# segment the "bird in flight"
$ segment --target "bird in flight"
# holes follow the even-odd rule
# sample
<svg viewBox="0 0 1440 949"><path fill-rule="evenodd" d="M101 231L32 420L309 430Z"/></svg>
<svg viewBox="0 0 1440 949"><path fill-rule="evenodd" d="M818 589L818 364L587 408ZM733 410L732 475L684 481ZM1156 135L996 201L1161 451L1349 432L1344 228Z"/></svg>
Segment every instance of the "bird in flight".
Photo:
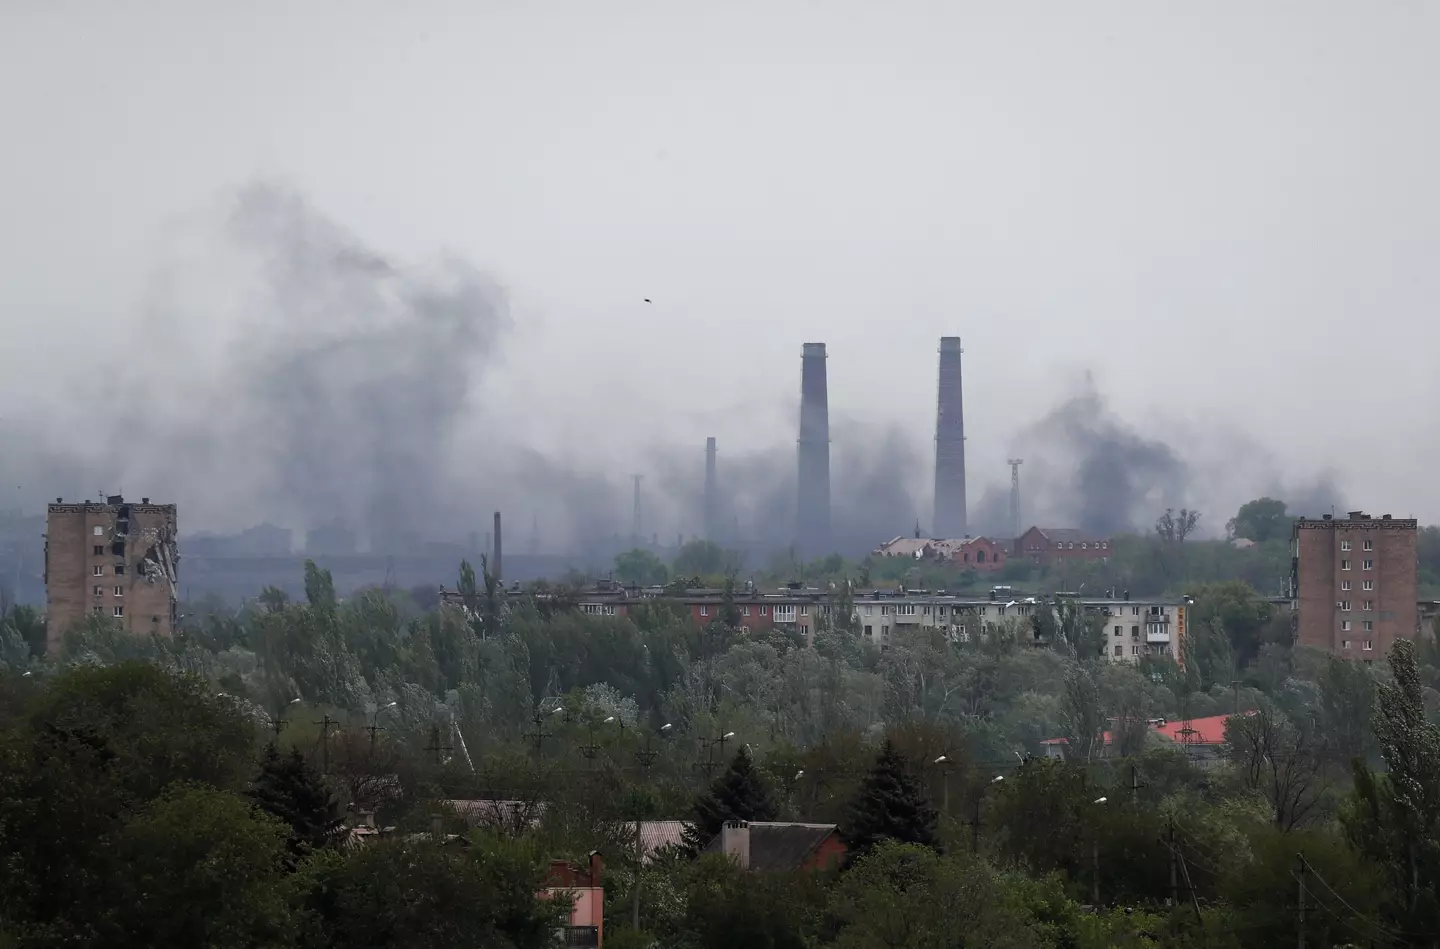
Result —
<svg viewBox="0 0 1440 949"><path fill-rule="evenodd" d="M652 302L650 298L645 298L644 297L643 302L650 303Z"/></svg>

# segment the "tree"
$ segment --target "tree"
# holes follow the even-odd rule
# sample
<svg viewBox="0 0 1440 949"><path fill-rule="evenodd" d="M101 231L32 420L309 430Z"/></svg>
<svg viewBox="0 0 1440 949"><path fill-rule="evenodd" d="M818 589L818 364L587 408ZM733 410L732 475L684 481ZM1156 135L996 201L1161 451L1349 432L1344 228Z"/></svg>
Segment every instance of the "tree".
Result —
<svg viewBox="0 0 1440 949"><path fill-rule="evenodd" d="M507 840L496 834L477 833L454 843L441 844L427 837L390 839L370 844L349 856L326 850L308 861L297 875L296 888L310 919L298 943L301 949L386 949L398 946L450 949L499 946L508 949L548 949L569 916L566 899L536 896L544 884L545 862L534 840Z"/></svg>
<svg viewBox="0 0 1440 949"><path fill-rule="evenodd" d="M1177 512L1172 508L1168 508L1157 520L1155 526L1155 531L1160 540L1168 545L1178 545L1183 543L1195 529L1200 518L1200 512L1184 508Z"/></svg>
<svg viewBox="0 0 1440 949"><path fill-rule="evenodd" d="M329 570L319 568L312 560L307 559L304 566L305 574L304 582L307 601L312 608L322 610L333 611L337 602L332 575Z"/></svg>
<svg viewBox="0 0 1440 949"><path fill-rule="evenodd" d="M1107 724L1097 682L1090 666L1083 664L1071 666L1066 675L1064 692L1062 698L1062 719L1065 731L1067 759L1089 762L1105 754L1104 739Z"/></svg>
<svg viewBox="0 0 1440 949"><path fill-rule="evenodd" d="M289 755L281 756L272 741L248 793L257 806L289 827L288 847L291 867L314 851L337 842L344 825L338 799L296 747Z"/></svg>
<svg viewBox="0 0 1440 949"><path fill-rule="evenodd" d="M1282 831L1288 831L1309 820L1329 787L1321 743L1313 721L1294 722L1267 700L1254 714L1234 715L1227 719L1225 730L1226 745L1245 789L1263 796L1269 807L1273 824Z"/></svg>
<svg viewBox="0 0 1440 949"><path fill-rule="evenodd" d="M855 863L831 894L830 913L839 931L834 944L841 949L912 949L916 947L951 947L982 946L992 949L1027 949L1049 944L1030 928L1029 921L1008 897L995 871L967 854L941 856L931 848L883 840Z"/></svg>
<svg viewBox="0 0 1440 949"><path fill-rule="evenodd" d="M1384 868L1398 904L1391 915L1413 931L1433 931L1440 926L1440 898L1436 898L1440 880L1440 748L1440 727L1428 721L1413 642L1396 640L1389 658L1393 681L1380 684L1374 724L1377 741L1388 772L1378 775L1362 762L1355 763L1355 789L1341 816L1348 837L1354 846Z"/></svg>
<svg viewBox="0 0 1440 949"><path fill-rule="evenodd" d="M291 941L290 913L280 884L284 845L284 827L268 816L255 814L245 801L228 792L197 786L178 786L162 796L118 834L111 884L104 892L87 896L105 904L99 925L100 944L111 946L199 946L227 949L289 945Z"/></svg>
<svg viewBox="0 0 1440 949"><path fill-rule="evenodd" d="M717 577L732 573L738 565L734 556L710 540L693 540L683 545L678 552L672 565L673 575L688 577Z"/></svg>
<svg viewBox="0 0 1440 949"><path fill-rule="evenodd" d="M937 813L924 796L918 784L908 772L905 759L887 737L870 772L862 781L842 830L847 847L847 866L884 840L915 844L939 851L941 847L937 831Z"/></svg>
<svg viewBox="0 0 1440 949"><path fill-rule="evenodd" d="M669 581L669 571L663 561L653 553L644 549L636 548L617 555L614 564L614 577L624 583L642 586L664 586Z"/></svg>
<svg viewBox="0 0 1440 949"><path fill-rule="evenodd" d="M693 806L691 824L685 829L684 842L690 853L698 853L719 834L725 823L732 820L753 821L768 821L776 819L779 811L768 786L754 766L749 750L742 748L736 755L727 771L716 779L708 793L696 799Z"/></svg>
<svg viewBox="0 0 1440 949"><path fill-rule="evenodd" d="M1235 517L1226 524L1227 534L1233 538L1243 538L1259 543L1282 539L1288 536L1293 519L1287 515L1285 502L1267 497L1263 497L1243 504L1239 509Z"/></svg>

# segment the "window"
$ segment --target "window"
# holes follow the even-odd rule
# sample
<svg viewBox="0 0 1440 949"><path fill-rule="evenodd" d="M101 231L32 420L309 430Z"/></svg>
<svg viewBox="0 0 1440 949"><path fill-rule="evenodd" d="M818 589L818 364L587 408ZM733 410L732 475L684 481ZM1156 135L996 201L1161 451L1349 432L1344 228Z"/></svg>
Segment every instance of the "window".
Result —
<svg viewBox="0 0 1440 949"><path fill-rule="evenodd" d="M750 607L747 605L742 608L742 615L747 617L751 615L750 612Z"/></svg>
<svg viewBox="0 0 1440 949"><path fill-rule="evenodd" d="M809 615L809 604L803 604L798 607L798 611L799 615L805 616Z"/></svg>
<svg viewBox="0 0 1440 949"><path fill-rule="evenodd" d="M115 566L114 571L116 575L124 575L126 572L126 568L124 564L119 564Z"/></svg>
<svg viewBox="0 0 1440 949"><path fill-rule="evenodd" d="M594 615L601 613L601 605L593 603L582 604L582 613Z"/></svg>
<svg viewBox="0 0 1440 949"><path fill-rule="evenodd" d="M1373 541L1369 540L1365 540L1363 543L1363 550L1368 552L1373 550Z"/></svg>
<svg viewBox="0 0 1440 949"><path fill-rule="evenodd" d="M1342 640L1342 649L1347 649L1351 648L1351 641L1347 639Z"/></svg>
<svg viewBox="0 0 1440 949"><path fill-rule="evenodd" d="M1133 606L1131 609L1131 615L1136 616L1140 615L1140 608L1137 606Z"/></svg>
<svg viewBox="0 0 1440 949"><path fill-rule="evenodd" d="M93 567L93 576L98 577L104 576L104 570L103 566L97 565Z"/></svg>
<svg viewBox="0 0 1440 949"><path fill-rule="evenodd" d="M104 531L103 527L98 525L93 527L93 536L104 536Z"/></svg>
<svg viewBox="0 0 1440 949"><path fill-rule="evenodd" d="M1343 571L1347 571L1351 569L1351 561L1347 559L1342 559L1340 565L1340 569Z"/></svg>
<svg viewBox="0 0 1440 949"><path fill-rule="evenodd" d="M114 586L114 596L120 597L124 595L124 586Z"/></svg>
<svg viewBox="0 0 1440 949"><path fill-rule="evenodd" d="M1366 639L1363 643L1363 650L1369 651L1373 649L1373 640Z"/></svg>
<svg viewBox="0 0 1440 949"><path fill-rule="evenodd" d="M1366 591L1373 591L1374 587L1374 580L1364 580L1362 583L1362 589Z"/></svg>
<svg viewBox="0 0 1440 949"><path fill-rule="evenodd" d="M1140 627L1137 625L1132 625L1131 629L1131 633L1132 639L1138 639L1140 631Z"/></svg>
<svg viewBox="0 0 1440 949"><path fill-rule="evenodd" d="M871 625L864 625L864 635L868 637L873 637L873 629Z"/></svg>
<svg viewBox="0 0 1440 949"><path fill-rule="evenodd" d="M1347 591L1351 590L1351 581L1347 580L1343 580L1341 583L1341 591Z"/></svg>
<svg viewBox="0 0 1440 949"><path fill-rule="evenodd" d="M1343 600L1339 603L1341 611L1351 611L1351 601L1347 600Z"/></svg>
<svg viewBox="0 0 1440 949"><path fill-rule="evenodd" d="M1348 540L1342 540L1340 543L1340 549L1343 551L1351 551L1351 542Z"/></svg>
<svg viewBox="0 0 1440 949"><path fill-rule="evenodd" d="M93 609L93 613L97 615L101 614L103 612L103 608L99 606L95 606Z"/></svg>
<svg viewBox="0 0 1440 949"><path fill-rule="evenodd" d="M1341 627L1342 631L1349 631L1351 628L1351 621L1347 620L1343 620L1341 623Z"/></svg>
<svg viewBox="0 0 1440 949"><path fill-rule="evenodd" d="M98 585L93 587L93 595L98 597L99 596L103 596L103 587Z"/></svg>
<svg viewBox="0 0 1440 949"><path fill-rule="evenodd" d="M881 615L888 615L892 612L892 607L888 605L882 605L881 610Z"/></svg>
<svg viewBox="0 0 1440 949"><path fill-rule="evenodd" d="M768 605L761 605L759 608L761 616L766 616L768 611Z"/></svg>
<svg viewBox="0 0 1440 949"><path fill-rule="evenodd" d="M890 632L890 627L886 625L882 627L882 639L888 639Z"/></svg>
<svg viewBox="0 0 1440 949"><path fill-rule="evenodd" d="M113 606L113 611L112 615L116 617L123 617L124 613L124 607L120 605Z"/></svg>
<svg viewBox="0 0 1440 949"><path fill-rule="evenodd" d="M915 605L911 604L903 604L896 607L896 611L901 615L915 615Z"/></svg>
<svg viewBox="0 0 1440 949"><path fill-rule="evenodd" d="M865 605L865 615L872 615L873 607L869 605Z"/></svg>
<svg viewBox="0 0 1440 949"><path fill-rule="evenodd" d="M1117 638L1122 637L1123 627L1118 625L1114 627L1114 636Z"/></svg>
<svg viewBox="0 0 1440 949"><path fill-rule="evenodd" d="M922 606L922 615L930 615L931 611L931 607L928 605Z"/></svg>
<svg viewBox="0 0 1440 949"><path fill-rule="evenodd" d="M699 614L703 617L708 616L708 605L701 605L699 608Z"/></svg>
<svg viewBox="0 0 1440 949"><path fill-rule="evenodd" d="M1131 654L1137 656L1139 655L1139 645L1132 645L1131 650Z"/></svg>
<svg viewBox="0 0 1440 949"><path fill-rule="evenodd" d="M615 615L616 609L614 605L605 605L604 610L605 615Z"/></svg>
<svg viewBox="0 0 1440 949"><path fill-rule="evenodd" d="M1373 600L1364 600L1361 608L1365 611L1371 611L1374 609L1374 605Z"/></svg>
<svg viewBox="0 0 1440 949"><path fill-rule="evenodd" d="M1118 644L1114 646L1114 655L1118 657L1123 655L1123 646Z"/></svg>
<svg viewBox="0 0 1440 949"><path fill-rule="evenodd" d="M1371 570L1374 568L1373 559L1365 559L1363 562L1363 570Z"/></svg>
<svg viewBox="0 0 1440 949"><path fill-rule="evenodd" d="M92 556L103 556L105 549L103 545L94 545L92 551Z"/></svg>
<svg viewBox="0 0 1440 949"><path fill-rule="evenodd" d="M937 609L937 615L941 617L945 617L947 612L947 607L943 606L939 606Z"/></svg>
<svg viewBox="0 0 1440 949"><path fill-rule="evenodd" d="M1362 622L1362 626L1364 630L1369 631L1373 631L1374 625L1373 621L1367 620Z"/></svg>

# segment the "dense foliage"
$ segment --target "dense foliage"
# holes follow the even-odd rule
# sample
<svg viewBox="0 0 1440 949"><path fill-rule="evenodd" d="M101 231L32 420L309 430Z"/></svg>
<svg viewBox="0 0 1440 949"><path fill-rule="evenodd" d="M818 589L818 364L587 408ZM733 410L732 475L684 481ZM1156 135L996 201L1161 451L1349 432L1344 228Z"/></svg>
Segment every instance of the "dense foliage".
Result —
<svg viewBox="0 0 1440 949"><path fill-rule="evenodd" d="M549 946L565 917L563 902L538 898L549 861L605 854L606 943L624 947L814 946L1261 947L1305 940L1310 947L1433 945L1440 926L1440 734L1435 725L1440 648L1429 634L1369 666L1294 649L1287 618L1243 581L1191 582L1193 650L1184 668L1158 658L1127 666L1095 660L1085 616L1057 613L1043 647L1013 619L963 643L929 630L897 630L884 652L860 641L846 621L818 630L812 643L785 631L745 632L728 609L704 628L661 599L621 617L585 614L562 583L507 592L482 565L460 568L460 604L441 606L397 590L369 590L341 599L323 569L308 569L304 603L272 590L237 610L187 603L185 631L171 640L130 638L99 618L69 632L58 655L42 660L25 647L0 652L0 946ZM850 848L844 865L811 873L755 874L702 850L726 819L834 822ZM1230 715L1219 756L1199 762L1145 723ZM634 820L689 820L688 844L639 857ZM702 549L687 568L725 567L722 552ZM383 832L352 833L374 813ZM1269 523L1264 505L1236 521Z"/></svg>

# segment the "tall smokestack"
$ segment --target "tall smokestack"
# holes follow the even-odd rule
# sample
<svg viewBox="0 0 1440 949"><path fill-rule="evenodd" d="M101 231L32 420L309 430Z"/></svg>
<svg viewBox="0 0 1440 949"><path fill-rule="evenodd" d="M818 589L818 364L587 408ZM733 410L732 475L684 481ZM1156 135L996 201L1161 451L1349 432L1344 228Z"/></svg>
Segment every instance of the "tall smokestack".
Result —
<svg viewBox="0 0 1440 949"><path fill-rule="evenodd" d="M965 469L961 356L963 352L960 337L942 337L940 341L939 361L933 532L937 538L959 538L968 535Z"/></svg>
<svg viewBox="0 0 1440 949"><path fill-rule="evenodd" d="M797 547L807 556L818 556L830 553L831 505L826 348L824 343L805 343L802 352L801 410L798 449Z"/></svg>
<svg viewBox="0 0 1440 949"><path fill-rule="evenodd" d="M717 472L717 442L715 437L708 437L706 441L704 495L704 538L715 543L719 543L719 514Z"/></svg>
<svg viewBox="0 0 1440 949"><path fill-rule="evenodd" d="M493 544L494 542L492 572L497 581L503 579L502 564L502 540L501 513L497 510L494 514L493 533Z"/></svg>

